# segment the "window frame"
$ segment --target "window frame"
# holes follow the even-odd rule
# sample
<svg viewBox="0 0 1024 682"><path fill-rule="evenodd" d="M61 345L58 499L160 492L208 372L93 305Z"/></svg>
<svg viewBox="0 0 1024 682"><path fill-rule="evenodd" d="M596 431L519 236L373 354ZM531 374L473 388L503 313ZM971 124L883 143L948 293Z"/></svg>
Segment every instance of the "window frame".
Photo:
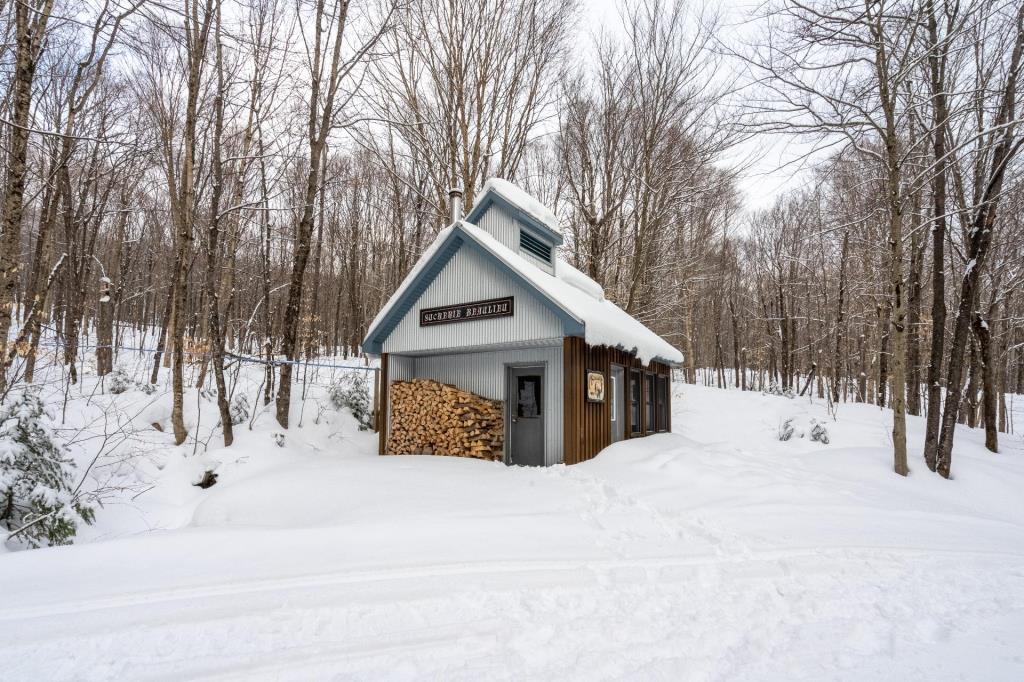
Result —
<svg viewBox="0 0 1024 682"><path fill-rule="evenodd" d="M609 373L609 382L611 390L611 398L609 402L611 409L611 418L610 420L613 424L617 422L617 393L616 389L617 379L614 371Z"/></svg>
<svg viewBox="0 0 1024 682"><path fill-rule="evenodd" d="M628 432L629 437L643 434L642 425L643 410L642 407L643 389L642 384L642 374L641 370L634 368L629 369L630 428ZM637 387L635 393L633 386Z"/></svg>
<svg viewBox="0 0 1024 682"><path fill-rule="evenodd" d="M656 375L656 408L657 432L667 432L669 429L669 377L662 375Z"/></svg>
<svg viewBox="0 0 1024 682"><path fill-rule="evenodd" d="M657 417L656 406L657 393L654 381L655 375L651 372L644 372L645 383L644 400L645 398L644 411L645 420L644 429L644 434L652 434L656 432L656 421Z"/></svg>

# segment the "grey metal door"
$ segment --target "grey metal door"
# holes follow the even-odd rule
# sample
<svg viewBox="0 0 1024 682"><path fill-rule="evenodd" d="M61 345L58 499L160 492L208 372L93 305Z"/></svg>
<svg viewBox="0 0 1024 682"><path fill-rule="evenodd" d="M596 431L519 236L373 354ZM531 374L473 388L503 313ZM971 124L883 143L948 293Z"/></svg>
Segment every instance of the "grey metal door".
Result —
<svg viewBox="0 0 1024 682"><path fill-rule="evenodd" d="M613 443L622 440L625 436L625 422L626 416L625 407L625 374L623 366L611 365L611 389L610 393L611 405L611 434Z"/></svg>
<svg viewBox="0 0 1024 682"><path fill-rule="evenodd" d="M507 403L510 409L510 426L509 463L518 465L541 466L545 465L544 454L544 412L551 407L546 405L543 397L544 371L543 367L509 367L508 372L508 390Z"/></svg>

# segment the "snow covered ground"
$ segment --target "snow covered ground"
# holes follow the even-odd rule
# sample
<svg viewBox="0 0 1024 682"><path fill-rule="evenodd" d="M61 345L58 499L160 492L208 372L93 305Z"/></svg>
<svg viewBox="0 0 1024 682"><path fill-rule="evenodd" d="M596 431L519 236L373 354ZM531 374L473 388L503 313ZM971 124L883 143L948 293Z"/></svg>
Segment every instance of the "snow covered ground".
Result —
<svg viewBox="0 0 1024 682"><path fill-rule="evenodd" d="M961 429L954 457L955 481L943 481L920 463L921 420L910 419L913 474L906 480L892 474L888 413L868 406L842 405L834 422L821 402L676 385L674 433L617 444L586 464L535 470L443 457L377 457L375 435L358 431L352 417L308 402L302 421L278 448L271 412L258 416L253 430L240 426L233 448L173 447L170 435L147 426L170 415L167 394L79 397L74 419L96 425L116 414L135 427L128 441L103 458L92 477L124 494L113 494L73 547L0 553L0 677L6 680L354 679L565 680L1024 680L1024 457L1019 436L1004 436L1001 455L986 453L981 432ZM212 402L191 393L189 421L207 431L214 420ZM800 438L814 418L827 423L831 445ZM786 443L776 439L780 423L793 416L799 435ZM220 481L205 491L190 484L215 465ZM80 461L98 446L90 440L77 445Z"/></svg>

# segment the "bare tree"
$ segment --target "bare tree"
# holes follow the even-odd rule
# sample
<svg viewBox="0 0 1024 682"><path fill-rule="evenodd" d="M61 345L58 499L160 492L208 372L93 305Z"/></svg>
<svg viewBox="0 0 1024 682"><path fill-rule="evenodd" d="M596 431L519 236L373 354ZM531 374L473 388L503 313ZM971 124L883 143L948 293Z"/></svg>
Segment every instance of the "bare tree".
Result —
<svg viewBox="0 0 1024 682"><path fill-rule="evenodd" d="M894 470L902 476L908 473L906 450L906 308L904 249L904 217L907 210L906 171L915 150L907 148L905 131L913 109L905 99L918 55L915 50L920 19L914 3L877 1L860 5L832 2L813 8L798 4L780 6L767 14L766 42L748 60L763 77L765 96L754 109L758 129L815 137L821 146L847 145L875 162L885 191L889 256L889 296L882 313L891 323L892 349L886 356L891 372L893 420ZM884 392L885 382L879 382L879 390Z"/></svg>
<svg viewBox="0 0 1024 682"><path fill-rule="evenodd" d="M1017 89L1024 57L1024 6L1020 6L1010 23L1009 42L1009 58L1001 84L995 92L999 102L987 130L982 131L981 148L975 156L973 176L978 190L972 206L970 223L965 239L966 268L962 279L947 368L947 398L945 402L937 448L936 469L944 477L950 477L954 433L963 393L963 356L972 324L985 325L975 319L981 274L991 246L1008 166L1024 144L1024 137L1019 132L1020 123L1017 118L1018 96ZM979 111L979 117L983 117L985 112Z"/></svg>
<svg viewBox="0 0 1024 682"><path fill-rule="evenodd" d="M378 93L377 116L387 124L387 133L399 137L405 145L400 152L424 168L432 191L425 198L434 207L436 224L447 215L448 188L463 187L467 208L473 205L476 190L489 175L513 179L528 145L544 117L551 116L557 89L553 87L568 43L576 0L487 0L478 4L451 0L412 0L398 18L395 31L388 35L384 45L391 58L381 61L372 73Z"/></svg>
<svg viewBox="0 0 1024 682"><path fill-rule="evenodd" d="M291 388L292 362L298 358L298 329L305 272L309 258L316 206L316 196L321 189L323 157L331 131L338 125L337 117L356 93L342 91L342 83L357 68L390 28L392 17L396 9L394 5L388 7L366 40L348 58L343 55L344 40L349 21L350 0L336 0L329 6L326 0L315 0L312 15L312 36L305 36L312 41L309 53L310 92L307 125L309 155L299 221L296 227L291 275L283 318L282 351L286 361L281 366L277 402L277 419L282 427L288 428Z"/></svg>

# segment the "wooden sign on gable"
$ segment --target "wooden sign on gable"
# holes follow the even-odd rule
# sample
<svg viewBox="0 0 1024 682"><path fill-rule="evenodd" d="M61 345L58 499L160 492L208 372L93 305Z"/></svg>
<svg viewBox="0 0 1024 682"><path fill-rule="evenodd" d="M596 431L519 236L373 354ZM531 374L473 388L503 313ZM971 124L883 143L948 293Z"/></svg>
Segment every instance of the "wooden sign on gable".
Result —
<svg viewBox="0 0 1024 682"><path fill-rule="evenodd" d="M445 306L420 309L420 327L484 319L514 316L514 296L505 297Z"/></svg>

